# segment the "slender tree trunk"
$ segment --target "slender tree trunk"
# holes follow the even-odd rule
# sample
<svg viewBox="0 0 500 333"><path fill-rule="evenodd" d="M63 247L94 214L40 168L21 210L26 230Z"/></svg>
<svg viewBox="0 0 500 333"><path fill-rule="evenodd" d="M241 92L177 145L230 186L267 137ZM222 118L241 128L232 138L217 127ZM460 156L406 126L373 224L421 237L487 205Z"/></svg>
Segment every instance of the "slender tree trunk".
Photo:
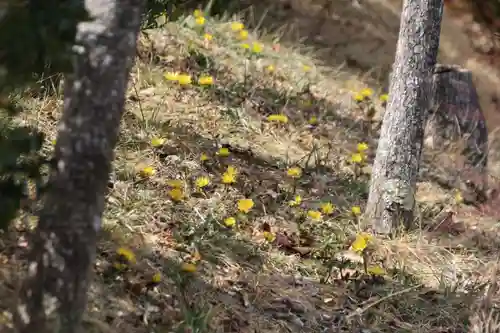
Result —
<svg viewBox="0 0 500 333"><path fill-rule="evenodd" d="M66 78L64 96L64 111L60 122L55 155L57 165L53 167L48 191L43 201L44 205L39 222L31 243L28 274L20 289L19 298L14 314L16 328L19 333L77 332L86 306L91 269L95 256L96 237L101 225L105 191L122 116L129 74L133 63L138 33L142 16L143 0L86 0L86 6L93 20L79 24L75 53L74 72Z"/></svg>
<svg viewBox="0 0 500 333"><path fill-rule="evenodd" d="M365 213L365 223L372 226L376 233L390 234L401 223L408 228L413 222L414 195L423 141L423 128L426 113L430 106L431 98L432 72L436 62L439 45L440 29L443 7L443 0L405 0L402 9L400 29L394 65L390 83L388 104L384 117L376 157L374 163L369 197Z"/></svg>

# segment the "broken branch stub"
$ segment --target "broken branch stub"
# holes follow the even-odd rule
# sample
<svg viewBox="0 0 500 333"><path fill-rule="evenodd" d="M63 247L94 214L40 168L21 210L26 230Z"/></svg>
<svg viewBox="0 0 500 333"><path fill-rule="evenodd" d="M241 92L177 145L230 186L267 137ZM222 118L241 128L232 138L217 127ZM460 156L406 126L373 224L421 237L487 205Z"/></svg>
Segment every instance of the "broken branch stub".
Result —
<svg viewBox="0 0 500 333"><path fill-rule="evenodd" d="M433 79L432 104L427 117L425 135L426 146L443 151L453 151L462 157L453 166L452 172L458 174L453 186L464 190L471 186L482 191L486 190L486 172L488 149L488 132L484 116L481 109L477 92L473 82L472 73L468 70L456 65L447 65L437 64L434 70Z"/></svg>

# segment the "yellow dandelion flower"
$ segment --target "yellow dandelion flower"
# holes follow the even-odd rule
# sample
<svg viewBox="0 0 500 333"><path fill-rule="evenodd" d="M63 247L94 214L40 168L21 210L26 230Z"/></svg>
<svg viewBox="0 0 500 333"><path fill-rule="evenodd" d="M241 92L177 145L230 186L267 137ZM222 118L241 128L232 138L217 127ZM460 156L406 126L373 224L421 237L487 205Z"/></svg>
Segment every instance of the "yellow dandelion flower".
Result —
<svg viewBox="0 0 500 333"><path fill-rule="evenodd" d="M241 40L246 40L248 38L249 32L246 30L241 30L238 35L238 38Z"/></svg>
<svg viewBox="0 0 500 333"><path fill-rule="evenodd" d="M377 276L381 276L385 275L385 270L380 266L376 265L374 266L369 266L367 269L367 273Z"/></svg>
<svg viewBox="0 0 500 333"><path fill-rule="evenodd" d="M309 210L307 213L308 217L315 221L317 221L321 220L322 216L321 212L319 211L313 210Z"/></svg>
<svg viewBox="0 0 500 333"><path fill-rule="evenodd" d="M351 209L352 214L356 216L362 215L361 214L361 208L358 206L353 206Z"/></svg>
<svg viewBox="0 0 500 333"><path fill-rule="evenodd" d="M124 247L119 247L116 251L117 255L124 259L125 260L130 263L135 263L136 261L136 257L134 253L129 249Z"/></svg>
<svg viewBox="0 0 500 333"><path fill-rule="evenodd" d="M165 139L160 137L155 137L151 139L151 145L154 147L158 147L163 145L165 141Z"/></svg>
<svg viewBox="0 0 500 333"><path fill-rule="evenodd" d="M205 24L205 17L201 16L199 17L197 17L195 21L196 21L196 24L201 26Z"/></svg>
<svg viewBox="0 0 500 333"><path fill-rule="evenodd" d="M200 189L205 187L209 185L210 181L208 177L202 176L200 177L198 177L195 181L196 187Z"/></svg>
<svg viewBox="0 0 500 333"><path fill-rule="evenodd" d="M299 178L302 174L302 169L298 167L292 167L287 169L287 175L290 177L295 178Z"/></svg>
<svg viewBox="0 0 500 333"><path fill-rule="evenodd" d="M203 153L200 155L200 159L203 163L203 161L207 161L209 158L207 154Z"/></svg>
<svg viewBox="0 0 500 333"><path fill-rule="evenodd" d="M188 85L192 83L192 80L190 75L184 74L179 74L177 77L177 81L178 81L180 85Z"/></svg>
<svg viewBox="0 0 500 333"><path fill-rule="evenodd" d="M241 48L245 49L249 49L250 47L251 46L247 43L244 43L240 44Z"/></svg>
<svg viewBox="0 0 500 333"><path fill-rule="evenodd" d="M387 94L383 94L379 96L379 100L382 102L387 102L389 97L389 95Z"/></svg>
<svg viewBox="0 0 500 333"><path fill-rule="evenodd" d="M140 175L144 177L150 177L156 174L156 170L151 166L146 166L148 167L144 167L141 171L140 169Z"/></svg>
<svg viewBox="0 0 500 333"><path fill-rule="evenodd" d="M168 191L168 194L170 198L174 201L178 202L183 200L184 198L184 193L182 189L177 187L174 188Z"/></svg>
<svg viewBox="0 0 500 333"><path fill-rule="evenodd" d="M370 88L365 88L361 90L360 93L362 96L367 97L367 98L372 96L373 94L373 90Z"/></svg>
<svg viewBox="0 0 500 333"><path fill-rule="evenodd" d="M361 153L365 151L369 148L368 144L364 142L362 142L357 144L357 151Z"/></svg>
<svg viewBox="0 0 500 333"><path fill-rule="evenodd" d="M196 272L197 268L196 265L195 265L191 263L183 263L181 266L181 270L185 272L191 273Z"/></svg>
<svg viewBox="0 0 500 333"><path fill-rule="evenodd" d="M275 67L271 64L267 66L266 69L268 72L273 72L275 71Z"/></svg>
<svg viewBox="0 0 500 333"><path fill-rule="evenodd" d="M162 274L158 272L156 273L151 277L151 281L155 283L157 283L161 282L162 276L160 275Z"/></svg>
<svg viewBox="0 0 500 333"><path fill-rule="evenodd" d="M230 152L228 148L224 147L223 147L218 150L217 155L218 155L222 157L226 157L230 155Z"/></svg>
<svg viewBox="0 0 500 333"><path fill-rule="evenodd" d="M252 208L254 205L254 203L252 199L240 199L237 204L238 210L244 213L248 213Z"/></svg>
<svg viewBox="0 0 500 333"><path fill-rule="evenodd" d="M275 234L271 232L267 231L264 231L263 234L263 238L264 236L265 240L272 243L276 238Z"/></svg>
<svg viewBox="0 0 500 333"><path fill-rule="evenodd" d="M463 203L464 199L461 192L460 191L456 191L455 196L454 198L456 203L459 204Z"/></svg>
<svg viewBox="0 0 500 333"><path fill-rule="evenodd" d="M170 179L172 180L167 180L166 184L174 188L182 188L184 186L184 182L182 180L176 179Z"/></svg>
<svg viewBox="0 0 500 333"><path fill-rule="evenodd" d="M202 17L204 16L204 12L202 10L198 9L196 9L195 11L194 9L193 16L196 18Z"/></svg>
<svg viewBox="0 0 500 333"><path fill-rule="evenodd" d="M229 217L224 220L224 225L227 227L233 227L236 223L236 219L233 217Z"/></svg>
<svg viewBox="0 0 500 333"><path fill-rule="evenodd" d="M326 215L332 214L335 210L335 206L329 202L325 202L327 203L322 203L320 207L322 213Z"/></svg>
<svg viewBox="0 0 500 333"><path fill-rule="evenodd" d="M286 115L280 114L272 114L274 115L269 115L267 118L268 121L275 122L287 123L288 122L288 118Z"/></svg>
<svg viewBox="0 0 500 333"><path fill-rule="evenodd" d="M301 196L300 195L296 195L294 199L289 201L288 205L292 207L296 206L299 206L301 204L302 200Z"/></svg>
<svg viewBox="0 0 500 333"><path fill-rule="evenodd" d="M244 29L244 24L240 22L232 22L231 25L231 29L236 32L240 31Z"/></svg>
<svg viewBox="0 0 500 333"><path fill-rule="evenodd" d="M169 80L170 81L177 81L179 76L179 73L175 72L166 72L168 73L164 74L165 79Z"/></svg>
<svg viewBox="0 0 500 333"><path fill-rule="evenodd" d="M353 243L352 243L350 247L351 249L352 250L356 252L363 252L372 238L371 234L365 233L360 233L358 234L357 234L355 239Z"/></svg>
<svg viewBox="0 0 500 333"><path fill-rule="evenodd" d="M316 116L312 116L308 121L310 125L316 125L318 122L318 120Z"/></svg>
<svg viewBox="0 0 500 333"><path fill-rule="evenodd" d="M205 33L204 35L204 39L208 41L211 41L213 39L213 35L209 34L210 33Z"/></svg>
<svg viewBox="0 0 500 333"><path fill-rule="evenodd" d="M302 68L304 72L308 72L311 71L311 67L307 65L303 65Z"/></svg>
<svg viewBox="0 0 500 333"><path fill-rule="evenodd" d="M262 52L264 47L262 43L257 42L253 42L252 45L252 52L256 53L260 53Z"/></svg>
<svg viewBox="0 0 500 333"><path fill-rule="evenodd" d="M51 142L52 145L55 146L57 142L56 138L55 140L54 138Z"/></svg>
<svg viewBox="0 0 500 333"><path fill-rule="evenodd" d="M214 81L212 76L201 76L198 81L199 84L202 85L212 85Z"/></svg>
<svg viewBox="0 0 500 333"><path fill-rule="evenodd" d="M351 155L351 160L350 158L351 163L353 163L357 164L362 163L364 158L362 154L360 153L355 153Z"/></svg>

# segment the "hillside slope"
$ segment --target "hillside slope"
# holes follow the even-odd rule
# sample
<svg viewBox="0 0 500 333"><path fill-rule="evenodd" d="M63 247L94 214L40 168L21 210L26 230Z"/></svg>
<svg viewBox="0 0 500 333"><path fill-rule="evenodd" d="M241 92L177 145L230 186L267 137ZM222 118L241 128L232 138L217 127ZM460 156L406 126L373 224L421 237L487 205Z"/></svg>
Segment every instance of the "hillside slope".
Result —
<svg viewBox="0 0 500 333"><path fill-rule="evenodd" d="M360 76L325 64L315 53L299 45L279 44L277 36L259 35L259 31L248 31L236 20L224 21L196 14L142 35L132 79L105 212L105 229L99 243L99 252L85 325L88 332L352 332L465 332L486 321L475 310L496 267L498 230L495 220L478 214L458 201L455 192L444 190L425 177L419 185L419 229L391 240L371 238L359 231L358 225L366 198L370 167L376 147L376 136L365 116L370 106L382 111L387 92L375 85L368 86ZM11 324L9 309L22 271L25 239L36 217L26 215L1 242L0 296L1 324L8 328ZM61 104L59 99L48 95L37 99L21 96L26 112L21 120L41 126L48 136L45 149L51 151ZM423 167L435 170L430 158Z"/></svg>

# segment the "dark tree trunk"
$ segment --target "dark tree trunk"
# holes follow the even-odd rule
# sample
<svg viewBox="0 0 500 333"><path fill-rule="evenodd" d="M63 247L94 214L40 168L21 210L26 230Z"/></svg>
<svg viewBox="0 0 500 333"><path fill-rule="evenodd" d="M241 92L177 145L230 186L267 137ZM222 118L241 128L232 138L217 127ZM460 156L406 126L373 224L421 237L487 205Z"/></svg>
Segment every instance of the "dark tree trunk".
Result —
<svg viewBox="0 0 500 333"><path fill-rule="evenodd" d="M461 189L464 194L471 202L484 200L487 187L488 130L486 126L485 118L480 107L478 95L472 77L472 73L468 70L455 65L437 65L434 70L433 81L433 103L427 121L425 136L426 146L435 149L439 152L454 155L452 161L453 165L447 165L443 158L436 159L440 166L446 168L446 172L451 178L450 186Z"/></svg>
<svg viewBox="0 0 500 333"><path fill-rule="evenodd" d="M101 225L105 191L119 129L120 120L123 112L129 74L133 63L143 7L143 0L86 0L86 6L94 20L80 24L75 49L74 72L65 79L64 110L60 123L55 154L57 165L53 167L49 189L43 200L43 207L38 225L30 245L29 270L20 290L18 303L14 312L17 331L21 333L77 332L86 306L91 269L95 256L96 237Z"/></svg>
<svg viewBox="0 0 500 333"><path fill-rule="evenodd" d="M425 115L430 106L431 84L432 71L436 62L438 52L443 5L443 0L423 0L419 1L405 0L402 9L400 30L389 90L390 95L381 130L381 134L374 163L369 197L364 217L366 223L372 226L376 233L390 234L400 223L409 228L413 221L414 195L422 148Z"/></svg>

